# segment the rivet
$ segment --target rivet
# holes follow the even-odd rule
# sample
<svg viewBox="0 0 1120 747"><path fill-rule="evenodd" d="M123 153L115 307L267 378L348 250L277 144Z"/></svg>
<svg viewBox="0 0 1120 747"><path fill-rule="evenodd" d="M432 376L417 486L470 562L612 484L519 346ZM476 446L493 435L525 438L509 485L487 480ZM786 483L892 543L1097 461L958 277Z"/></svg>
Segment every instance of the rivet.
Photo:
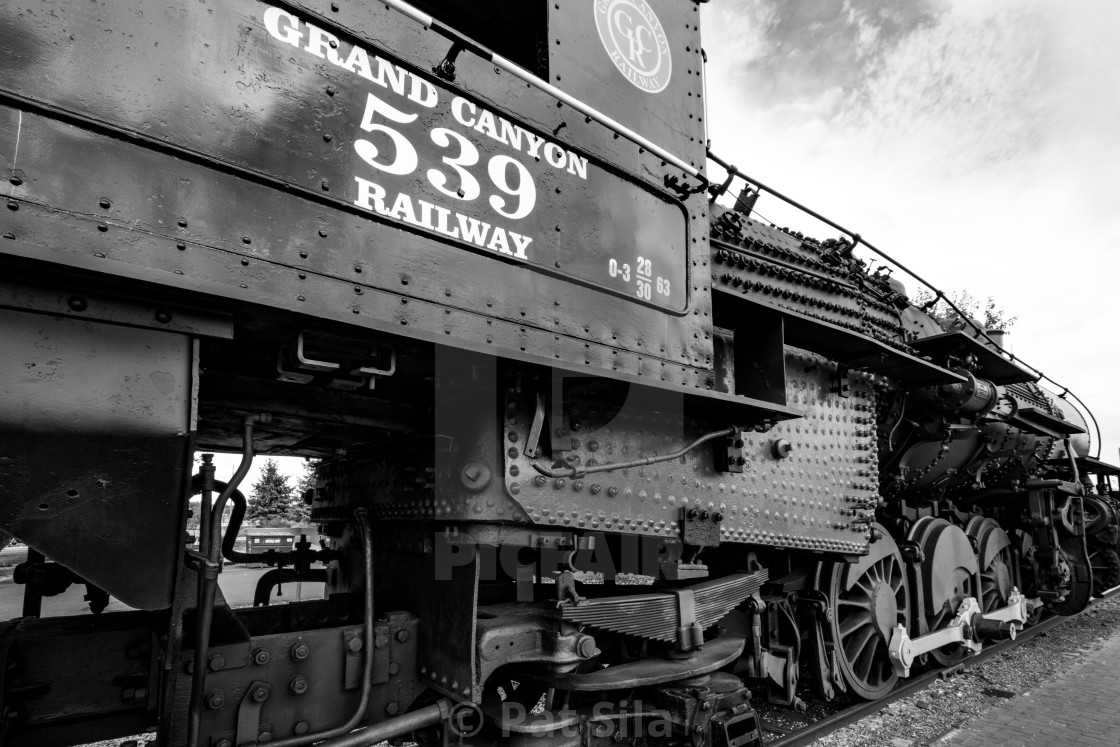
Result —
<svg viewBox="0 0 1120 747"><path fill-rule="evenodd" d="M7 204L9 210L16 211L19 209L19 204L14 201L9 201Z"/></svg>
<svg viewBox="0 0 1120 747"><path fill-rule="evenodd" d="M83 297L73 296L68 301L68 306L71 310L79 312L84 311L88 306L87 302Z"/></svg>
<svg viewBox="0 0 1120 747"><path fill-rule="evenodd" d="M106 198L101 198L99 202L99 206L104 209L110 209L111 205L110 201Z"/></svg>
<svg viewBox="0 0 1120 747"><path fill-rule="evenodd" d="M181 218L177 221L177 223L180 228L184 228L188 226L188 222L185 219Z"/></svg>

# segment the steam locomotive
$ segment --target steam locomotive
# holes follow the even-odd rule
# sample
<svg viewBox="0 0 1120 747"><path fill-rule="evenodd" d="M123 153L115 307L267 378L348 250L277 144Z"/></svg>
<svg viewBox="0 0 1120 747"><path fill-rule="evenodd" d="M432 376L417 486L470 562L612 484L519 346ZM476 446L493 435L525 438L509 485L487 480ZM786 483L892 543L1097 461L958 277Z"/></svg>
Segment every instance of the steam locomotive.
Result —
<svg viewBox="0 0 1120 747"><path fill-rule="evenodd" d="M896 280L866 264L867 242L844 230L823 242L758 219L754 200L777 194L725 163L726 181L710 180L699 12L693 0L380 0L127 0L106 4L9 0L0 7L0 156L6 181L0 235L0 529L29 545L22 614L1 628L0 734L6 745L66 745L154 731L164 745L368 745L390 738L430 743L761 745L752 696L796 707L803 696L881 698L914 667L954 663L1046 613L1073 614L1120 580L1117 469L1093 457L1088 418L971 319L946 330ZM216 584L224 563L245 560L233 544L247 507L240 485L256 453L319 458L317 486L305 495L323 540L269 553L255 608L232 609ZM84 584L90 615L43 617L43 598ZM270 590L294 579L323 581L324 599L269 606ZM217 480L211 452L243 455L231 481ZM191 496L200 496L197 539L186 532ZM103 612L111 596L135 611Z"/></svg>

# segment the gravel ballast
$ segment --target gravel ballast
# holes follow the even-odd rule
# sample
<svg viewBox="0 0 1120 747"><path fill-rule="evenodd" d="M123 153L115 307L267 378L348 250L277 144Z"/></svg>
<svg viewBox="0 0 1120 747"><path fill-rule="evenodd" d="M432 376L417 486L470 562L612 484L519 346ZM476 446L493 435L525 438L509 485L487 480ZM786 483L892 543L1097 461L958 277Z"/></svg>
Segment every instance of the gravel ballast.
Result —
<svg viewBox="0 0 1120 747"><path fill-rule="evenodd" d="M1120 596L1094 605L1091 609L1015 647L945 679L937 681L919 693L890 704L878 713L817 740L818 747L920 747L937 744L957 727L1007 703L1009 699L1027 694L1044 683L1061 677L1068 669L1087 657L1092 657L1110 639L1120 635ZM797 714L785 723L773 716L778 724L795 727L830 714L834 709L812 704L806 714ZM765 721L772 718L765 707L759 706ZM778 734L766 734L769 741L779 738Z"/></svg>

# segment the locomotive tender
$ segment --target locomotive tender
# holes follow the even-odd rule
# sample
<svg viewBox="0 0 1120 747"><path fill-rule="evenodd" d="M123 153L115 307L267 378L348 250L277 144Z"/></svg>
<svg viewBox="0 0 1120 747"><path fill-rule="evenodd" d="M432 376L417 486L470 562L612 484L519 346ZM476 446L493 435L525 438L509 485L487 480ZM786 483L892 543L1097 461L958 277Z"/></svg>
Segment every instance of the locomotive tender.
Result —
<svg viewBox="0 0 1120 747"><path fill-rule="evenodd" d="M1120 579L1115 469L1091 456L1087 420L973 322L947 330L855 255L858 235L820 241L761 222L751 212L762 185L750 182L730 209L715 202L737 182L709 183L699 6L691 0L333 0L124 0L107 4L10 0L0 7L0 163L6 179L0 235L0 529L29 545L23 615L3 625L0 733L6 745L66 745L156 730L161 745L361 745L392 738L480 743L761 745L748 688L791 706L805 684L820 698L884 696L914 665L953 663L1048 611L1070 615ZM316 489L306 496L324 542L269 554L256 608L231 609L215 583L246 511L239 485L255 453L322 458ZM85 584L90 615L42 618L43 597ZM269 607L270 590L289 580L323 580L325 599ZM215 478L209 451L241 452L243 463L228 484ZM201 495L197 548L186 533L190 497ZM110 595L136 611L102 613Z"/></svg>

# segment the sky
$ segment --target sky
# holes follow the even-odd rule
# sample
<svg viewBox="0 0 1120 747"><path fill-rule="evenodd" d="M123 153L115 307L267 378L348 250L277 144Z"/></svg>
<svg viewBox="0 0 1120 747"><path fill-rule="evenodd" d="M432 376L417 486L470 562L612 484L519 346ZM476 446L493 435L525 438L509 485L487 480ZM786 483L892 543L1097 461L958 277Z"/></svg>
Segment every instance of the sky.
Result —
<svg viewBox="0 0 1120 747"><path fill-rule="evenodd" d="M854 0L717 0L701 6L703 45L706 52L709 135L714 152L746 173L855 231L947 292L968 290L975 298L991 297L1018 319L1009 338L1015 354L1068 387L1091 407L1103 433L1102 459L1118 464L1120 400L1114 345L1120 314L1120 47L1113 39L1120 26L1120 3L1107 0ZM822 239L838 233L763 196L756 208L767 219ZM921 286L896 272L912 293Z"/></svg>

